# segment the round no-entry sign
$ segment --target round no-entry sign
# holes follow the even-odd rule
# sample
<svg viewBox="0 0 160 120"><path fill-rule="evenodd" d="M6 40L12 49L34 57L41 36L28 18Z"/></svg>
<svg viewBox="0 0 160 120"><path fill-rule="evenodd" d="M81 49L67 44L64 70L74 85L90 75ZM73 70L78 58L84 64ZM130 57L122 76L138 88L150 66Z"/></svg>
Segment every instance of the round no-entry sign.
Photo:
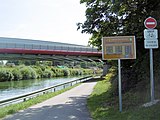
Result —
<svg viewBox="0 0 160 120"><path fill-rule="evenodd" d="M150 17L148 17L144 22L145 27L149 29L153 29L157 26L157 22L154 18Z"/></svg>

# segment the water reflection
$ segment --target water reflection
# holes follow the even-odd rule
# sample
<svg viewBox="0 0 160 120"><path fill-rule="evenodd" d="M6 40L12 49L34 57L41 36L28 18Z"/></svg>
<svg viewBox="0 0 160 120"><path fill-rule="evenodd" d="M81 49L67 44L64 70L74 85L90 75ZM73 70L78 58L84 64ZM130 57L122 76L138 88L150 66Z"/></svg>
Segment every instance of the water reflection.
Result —
<svg viewBox="0 0 160 120"><path fill-rule="evenodd" d="M23 94L37 90L47 87L48 87L62 83L69 81L71 81L79 78L83 76L78 76L80 77L70 77L60 78L44 79L27 80L16 81L0 82L0 100L8 99L9 98L19 95Z"/></svg>

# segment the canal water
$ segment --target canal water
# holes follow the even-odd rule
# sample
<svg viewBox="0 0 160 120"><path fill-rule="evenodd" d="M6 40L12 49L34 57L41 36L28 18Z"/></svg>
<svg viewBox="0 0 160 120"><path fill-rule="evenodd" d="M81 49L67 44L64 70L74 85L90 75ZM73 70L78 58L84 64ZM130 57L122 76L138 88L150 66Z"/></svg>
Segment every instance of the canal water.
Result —
<svg viewBox="0 0 160 120"><path fill-rule="evenodd" d="M63 83L78 79L79 78L83 77L81 76L77 76L79 77L70 77L60 78L44 79L28 80L13 81L1 82L0 83L0 101L3 100L11 98L17 96L27 93L35 91L41 89L52 86Z"/></svg>

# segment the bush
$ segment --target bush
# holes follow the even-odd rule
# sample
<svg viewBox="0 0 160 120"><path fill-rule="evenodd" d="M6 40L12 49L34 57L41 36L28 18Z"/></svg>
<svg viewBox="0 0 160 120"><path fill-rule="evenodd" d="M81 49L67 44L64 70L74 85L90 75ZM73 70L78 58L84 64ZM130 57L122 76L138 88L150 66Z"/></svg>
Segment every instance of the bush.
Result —
<svg viewBox="0 0 160 120"><path fill-rule="evenodd" d="M70 75L70 71L67 69L63 69L64 76L69 76Z"/></svg>
<svg viewBox="0 0 160 120"><path fill-rule="evenodd" d="M43 76L43 72L41 68L37 66L34 66L33 68L37 75L37 78L42 78Z"/></svg>
<svg viewBox="0 0 160 120"><path fill-rule="evenodd" d="M75 70L73 69L69 69L70 73L70 75L74 76L75 74Z"/></svg>
<svg viewBox="0 0 160 120"><path fill-rule="evenodd" d="M84 72L80 69L70 69L70 75L77 76L78 75L82 75L83 73Z"/></svg>
<svg viewBox="0 0 160 120"><path fill-rule="evenodd" d="M83 75L83 71L84 70L80 69L78 70L76 75Z"/></svg>
<svg viewBox="0 0 160 120"><path fill-rule="evenodd" d="M52 67L44 66L29 66L22 65L18 66L12 67L7 66L6 68L4 67L2 68L1 66L0 71L0 81L4 81L17 80L25 80L29 79L44 78L59 77L66 76L70 76L70 75L72 76L91 74L93 73L93 70L89 69L80 69L76 68L78 69L61 68Z"/></svg>
<svg viewBox="0 0 160 120"><path fill-rule="evenodd" d="M54 77L59 77L64 76L64 73L62 69L58 68L53 68L52 66L51 70L52 70L54 75L56 76Z"/></svg>
<svg viewBox="0 0 160 120"><path fill-rule="evenodd" d="M85 75L89 74L93 74L93 70L91 69L83 69L83 74Z"/></svg>
<svg viewBox="0 0 160 120"><path fill-rule="evenodd" d="M10 81L14 79L14 77L12 73L8 70L2 69L0 69L0 81Z"/></svg>
<svg viewBox="0 0 160 120"><path fill-rule="evenodd" d="M20 69L22 75L22 79L36 79L37 77L37 75L35 71L30 67L24 67Z"/></svg>
<svg viewBox="0 0 160 120"><path fill-rule="evenodd" d="M37 78L37 74L35 70L33 68L29 67L28 67L30 71L31 75L31 79L36 79Z"/></svg>
<svg viewBox="0 0 160 120"><path fill-rule="evenodd" d="M51 70L46 69L43 73L43 76L41 77L46 78L51 78L53 75Z"/></svg>
<svg viewBox="0 0 160 120"><path fill-rule="evenodd" d="M19 69L18 68L14 68L12 71L13 77L14 75L14 80L21 80L23 76L22 75Z"/></svg>

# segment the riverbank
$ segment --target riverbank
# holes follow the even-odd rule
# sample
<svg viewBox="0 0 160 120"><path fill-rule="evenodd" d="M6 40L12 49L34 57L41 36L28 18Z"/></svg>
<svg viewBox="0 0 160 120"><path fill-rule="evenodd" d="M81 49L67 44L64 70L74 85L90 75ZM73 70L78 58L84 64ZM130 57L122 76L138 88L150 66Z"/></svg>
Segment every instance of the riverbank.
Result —
<svg viewBox="0 0 160 120"><path fill-rule="evenodd" d="M47 78L60 77L67 76L71 76L86 75L93 74L94 70L92 69L75 68L60 68L52 66L29 66L21 65L19 66L0 66L0 82L5 81L10 81L15 80L13 81L20 80L36 79Z"/></svg>
<svg viewBox="0 0 160 120"><path fill-rule="evenodd" d="M46 88L47 88L68 82L79 79L83 77L87 77L85 76L68 76L70 77L66 76L68 77L58 77L52 78L36 79L26 80L12 81L0 82L0 101L7 99L8 99L18 96L39 90ZM59 87L56 89L60 89Z"/></svg>
<svg viewBox="0 0 160 120"><path fill-rule="evenodd" d="M0 118L2 118L6 116L7 115L13 114L21 110L23 110L31 106L42 102L48 99L60 94L73 88L81 84L77 84L75 85L74 85L71 87L66 88L55 92L49 93L39 96L35 98L30 99L24 102L20 103L7 106L0 109Z"/></svg>
<svg viewBox="0 0 160 120"><path fill-rule="evenodd" d="M99 79L97 84L94 89L94 90L90 96L87 103L93 120L159 120L160 118L160 110L159 112L160 106L160 102L155 105L148 107L143 107L144 104L148 102L150 97L149 97L148 93L149 83L146 83L146 80L144 79L140 82L138 83L128 91L122 94L122 102L123 108L122 112L119 112L119 100L118 96L117 79L117 71L114 69L110 69L109 72L106 77L103 78L105 79ZM147 86L148 86L148 88L144 87ZM158 86L157 84L156 87Z"/></svg>
<svg viewBox="0 0 160 120"><path fill-rule="evenodd" d="M86 104L87 98L90 94L91 93L96 82L92 81L87 81L72 89L54 97L43 102L39 104L32 106L27 109L23 111L21 111L13 115L7 117L3 120L14 120L18 119L22 120L26 120L30 119L35 120L72 120L70 119L77 120L92 120L88 111Z"/></svg>

